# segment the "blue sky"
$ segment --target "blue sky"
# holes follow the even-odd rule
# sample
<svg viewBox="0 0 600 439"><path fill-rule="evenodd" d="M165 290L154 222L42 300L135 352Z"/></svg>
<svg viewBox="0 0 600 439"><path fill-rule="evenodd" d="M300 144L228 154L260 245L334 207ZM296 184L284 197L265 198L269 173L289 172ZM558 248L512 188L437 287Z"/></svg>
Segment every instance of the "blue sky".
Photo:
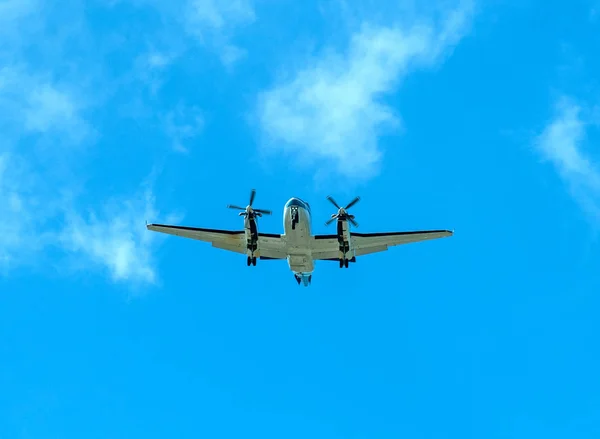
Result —
<svg viewBox="0 0 600 439"><path fill-rule="evenodd" d="M323 438L597 438L600 432L599 323L600 136L600 5L597 1L351 1L181 0L72 0L68 6L37 0L0 0L0 438L9 438ZM318 263L311 288L298 287L285 262L263 261L248 269L244 257L214 249L204 243L150 233L144 221L236 229L243 223L225 204L245 204L251 187L258 190L255 206L275 211L260 222L261 232L282 232L282 205L293 195L311 202L315 233L329 233L323 222L334 212L325 197L331 193L340 203L360 194L362 200L353 209L362 232L454 228L453 238L398 247L362 258L347 271L332 263Z"/></svg>

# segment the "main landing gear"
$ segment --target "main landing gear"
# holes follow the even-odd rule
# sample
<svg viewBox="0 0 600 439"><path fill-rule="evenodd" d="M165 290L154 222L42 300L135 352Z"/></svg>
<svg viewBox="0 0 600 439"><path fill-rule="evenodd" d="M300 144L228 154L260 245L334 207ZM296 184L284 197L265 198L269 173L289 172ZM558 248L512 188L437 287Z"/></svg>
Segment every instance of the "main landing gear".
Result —
<svg viewBox="0 0 600 439"><path fill-rule="evenodd" d="M349 259L347 258L347 254L350 250L348 242L344 241L342 236L338 236L338 241L340 242L339 255L340 259L339 260L340 265L338 266L341 268L348 268L349 264Z"/></svg>
<svg viewBox="0 0 600 439"><path fill-rule="evenodd" d="M257 243L257 236L253 236L251 240L248 240L247 247L247 265L249 266L251 265L256 266L257 259L255 255L255 251L256 252L258 248Z"/></svg>

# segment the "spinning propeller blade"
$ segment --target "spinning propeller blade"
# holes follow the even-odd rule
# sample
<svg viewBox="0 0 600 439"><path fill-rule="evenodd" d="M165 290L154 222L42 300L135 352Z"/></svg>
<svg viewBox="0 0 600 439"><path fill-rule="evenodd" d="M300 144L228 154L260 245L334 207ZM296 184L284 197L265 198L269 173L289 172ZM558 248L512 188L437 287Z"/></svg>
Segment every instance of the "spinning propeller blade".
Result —
<svg viewBox="0 0 600 439"><path fill-rule="evenodd" d="M243 211L240 214L240 215L253 218L254 216L271 215L273 211L262 209L253 209L252 207L256 194L256 190L252 189L250 194L249 203L247 207L243 207L236 205L227 205L227 208Z"/></svg>
<svg viewBox="0 0 600 439"><path fill-rule="evenodd" d="M340 207L337 203L333 198L334 197L329 196L328 195L327 200L329 200L339 211Z"/></svg>
<svg viewBox="0 0 600 439"><path fill-rule="evenodd" d="M330 219L325 222L325 225L329 225L336 220L346 220L350 222L354 227L358 227L358 223L354 219L354 215L348 214L347 210L356 204L360 199L360 197L356 197L349 203L344 207L340 207L336 201L330 196L325 198L329 201L338 209L337 213L332 215Z"/></svg>
<svg viewBox="0 0 600 439"><path fill-rule="evenodd" d="M256 195L256 191L257 190L253 189L251 191L249 203L249 206L252 206L254 200Z"/></svg>
<svg viewBox="0 0 600 439"><path fill-rule="evenodd" d="M355 205L360 199L360 197L358 196L348 204L344 209L346 210Z"/></svg>
<svg viewBox="0 0 600 439"><path fill-rule="evenodd" d="M254 209L253 208L254 212L263 214L267 215L271 215L273 211L269 210L258 209Z"/></svg>

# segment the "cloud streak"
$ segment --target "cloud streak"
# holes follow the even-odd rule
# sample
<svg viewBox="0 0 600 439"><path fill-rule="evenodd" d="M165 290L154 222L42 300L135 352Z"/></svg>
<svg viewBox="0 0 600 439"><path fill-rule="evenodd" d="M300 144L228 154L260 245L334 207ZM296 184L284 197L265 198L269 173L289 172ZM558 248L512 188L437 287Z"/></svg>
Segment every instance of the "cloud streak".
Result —
<svg viewBox="0 0 600 439"><path fill-rule="evenodd" d="M178 2L173 2L169 0L115 0L110 3L110 7L133 6L147 12L156 12L159 16L159 25L149 37L152 41L157 39L182 48L189 49L199 45L215 52L226 66L230 66L245 55L245 50L233 43L238 28L250 25L257 19L252 0L185 0Z"/></svg>
<svg viewBox="0 0 600 439"><path fill-rule="evenodd" d="M3 218L0 222L0 269L5 275L10 268L21 264L34 249L37 240L31 239L32 235L37 234L36 214L34 216L35 204L35 198L31 193L33 182L25 176L29 173L9 153L4 152L0 154L0 218Z"/></svg>
<svg viewBox="0 0 600 439"><path fill-rule="evenodd" d="M126 198L119 200L109 200L103 207L101 212L90 211L86 216L76 211L66 212L67 224L60 234L60 241L64 248L77 258L77 266L81 265L81 257L88 261L85 266L103 267L115 282L124 281L136 284L156 284L157 276L154 266L153 250L158 238L147 231L144 225L144 218L154 218L158 216L154 204L154 195L148 190L136 198Z"/></svg>
<svg viewBox="0 0 600 439"><path fill-rule="evenodd" d="M330 167L343 176L364 179L371 177L378 172L383 153L379 144L379 136L401 126L400 116L384 100L385 96L395 91L404 77L416 69L430 67L440 62L463 37L470 23L472 12L472 4L463 2L457 8L447 12L439 24L424 24L384 26L365 24L351 37L347 51L340 53L328 48L321 56L306 67L297 71L292 78L262 93L258 100L258 115L261 128L266 140L267 151L280 151L293 155L307 164L316 164Z"/></svg>
<svg viewBox="0 0 600 439"><path fill-rule="evenodd" d="M102 267L114 282L123 282L133 285L152 285L158 282L153 252L162 241L162 237L148 232L145 227L144 219L157 219L160 213L156 211L154 195L149 187L144 187L141 193L107 200L89 209L85 214L81 212L81 203L73 197L68 197L63 194L69 191L69 187L48 187L46 178L37 179L23 158L5 152L0 155L0 265L0 274L5 275L22 266L33 266L45 260L45 255L51 250L58 251L58 265L87 271ZM176 221L181 219L170 214L166 221Z"/></svg>
<svg viewBox="0 0 600 439"><path fill-rule="evenodd" d="M252 3L247 0L190 0L187 5L186 12L186 28L190 34L194 36L204 43L212 45L219 51L222 62L227 65L231 65L245 55L245 51L231 42L234 31L237 27L248 25L254 22L256 18Z"/></svg>
<svg viewBox="0 0 600 439"><path fill-rule="evenodd" d="M157 216L151 188L144 187L141 194L123 194L117 198L89 197L82 182L87 176L79 175L88 154L98 148L96 133L102 130L90 113L107 94L89 93L93 88L107 90L115 76L132 73L126 67L118 72L105 72L97 66L112 49L108 41L93 37L78 2L66 14L34 0L21 1L1 0L0 5L0 37L4 43L0 49L0 147L0 273L6 276L19 267L43 265L52 253L52 264L58 268L65 266L90 270L103 269L113 281L136 285L151 285L159 282L152 253L161 239L146 231L143 220ZM147 61L152 68L164 68L170 60L153 56ZM24 47L54 47L39 58ZM175 132L182 138L192 135L186 125L175 125ZM68 148L84 144L87 148ZM70 39L78 43L63 44Z"/></svg>
<svg viewBox="0 0 600 439"><path fill-rule="evenodd" d="M571 194L585 212L600 221L600 170L592 158L585 152L584 147L586 140L587 129L594 121L584 116L584 109L571 98L564 96L555 103L554 116L535 141L535 146L544 158L551 163L568 187Z"/></svg>

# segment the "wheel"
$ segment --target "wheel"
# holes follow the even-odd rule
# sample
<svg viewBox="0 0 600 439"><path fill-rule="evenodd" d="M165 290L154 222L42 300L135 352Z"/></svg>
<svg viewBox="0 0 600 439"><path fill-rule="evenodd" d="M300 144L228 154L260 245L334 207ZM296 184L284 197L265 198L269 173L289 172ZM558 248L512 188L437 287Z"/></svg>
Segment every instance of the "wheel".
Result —
<svg viewBox="0 0 600 439"><path fill-rule="evenodd" d="M247 258L247 266L250 266L252 262L252 259L249 255Z"/></svg>
<svg viewBox="0 0 600 439"><path fill-rule="evenodd" d="M345 268L348 268L349 264L349 260L348 259L344 259L344 264Z"/></svg>
<svg viewBox="0 0 600 439"><path fill-rule="evenodd" d="M257 260L257 258L256 257L252 257L252 265L255 266L256 266Z"/></svg>
<svg viewBox="0 0 600 439"><path fill-rule="evenodd" d="M339 263L339 267L342 268L344 267L344 260L342 259L340 259Z"/></svg>

